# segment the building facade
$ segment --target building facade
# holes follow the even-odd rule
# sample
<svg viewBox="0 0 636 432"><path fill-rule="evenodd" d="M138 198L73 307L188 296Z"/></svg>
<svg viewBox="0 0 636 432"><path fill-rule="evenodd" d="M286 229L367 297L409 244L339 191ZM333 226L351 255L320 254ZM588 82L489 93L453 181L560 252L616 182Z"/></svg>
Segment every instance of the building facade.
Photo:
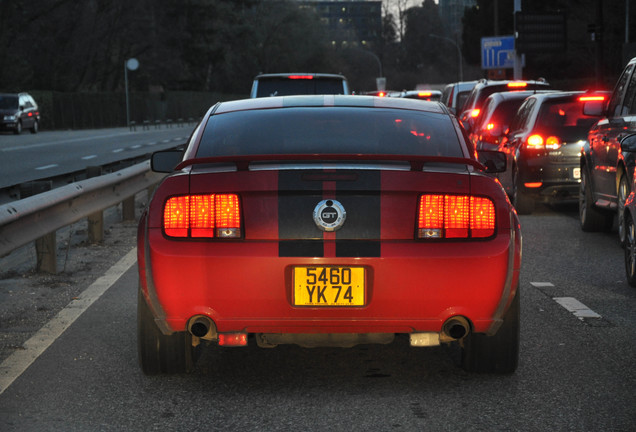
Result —
<svg viewBox="0 0 636 432"><path fill-rule="evenodd" d="M382 33L382 1L318 0L300 0L300 7L311 9L318 15L326 30L333 46L337 48L356 47L371 47L379 41Z"/></svg>

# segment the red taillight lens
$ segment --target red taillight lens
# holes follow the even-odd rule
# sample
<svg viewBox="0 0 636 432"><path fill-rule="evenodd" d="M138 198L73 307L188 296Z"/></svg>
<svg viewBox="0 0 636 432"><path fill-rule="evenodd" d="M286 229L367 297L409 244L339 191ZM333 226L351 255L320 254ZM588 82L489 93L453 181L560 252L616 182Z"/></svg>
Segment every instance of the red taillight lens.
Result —
<svg viewBox="0 0 636 432"><path fill-rule="evenodd" d="M429 239L454 238L485 238L494 235L495 229L495 209L494 204L489 198L464 195L422 195L420 198L418 220L418 238Z"/></svg>
<svg viewBox="0 0 636 432"><path fill-rule="evenodd" d="M533 134L528 137L526 141L526 148L533 150L544 150L542 149L556 150L560 148L562 144L561 140L555 136L550 136L545 139L541 135L537 134Z"/></svg>
<svg viewBox="0 0 636 432"><path fill-rule="evenodd" d="M164 207L164 231L166 235L174 237L188 237L189 223L190 219L189 214L189 206L190 196L179 196L170 198L166 203Z"/></svg>
<svg viewBox="0 0 636 432"><path fill-rule="evenodd" d="M302 79L309 80L313 79L313 76L311 75L291 75L287 77L290 79Z"/></svg>
<svg viewBox="0 0 636 432"><path fill-rule="evenodd" d="M226 238L231 238L240 237L240 209L238 197L239 196L232 194L215 195L215 204L216 228L217 226L216 235L217 237Z"/></svg>
<svg viewBox="0 0 636 432"><path fill-rule="evenodd" d="M237 238L241 236L240 207L238 195L234 194L210 194L208 195L193 195L170 197L164 207L163 229L166 235L172 237L215 238Z"/></svg>
<svg viewBox="0 0 636 432"><path fill-rule="evenodd" d="M215 219L215 195L195 195L190 197L190 219L191 229L190 233L191 237L214 237Z"/></svg>
<svg viewBox="0 0 636 432"><path fill-rule="evenodd" d="M470 117L474 118L478 117L480 113L480 109L476 108L478 109L473 109L470 113Z"/></svg>
<svg viewBox="0 0 636 432"><path fill-rule="evenodd" d="M534 134L529 136L526 141L526 147L529 149L544 149L544 141L542 136L537 134Z"/></svg>

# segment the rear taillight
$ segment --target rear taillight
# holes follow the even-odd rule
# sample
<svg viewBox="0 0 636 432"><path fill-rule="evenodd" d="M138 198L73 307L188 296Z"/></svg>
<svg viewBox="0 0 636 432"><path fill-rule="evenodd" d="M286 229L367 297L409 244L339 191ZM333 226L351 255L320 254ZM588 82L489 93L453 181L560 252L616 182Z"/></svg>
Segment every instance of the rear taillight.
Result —
<svg viewBox="0 0 636 432"><path fill-rule="evenodd" d="M470 117L474 118L478 117L480 113L480 109L478 108L474 108L470 113Z"/></svg>
<svg viewBox="0 0 636 432"><path fill-rule="evenodd" d="M290 79L294 79L309 80L313 79L313 76L311 75L291 75L287 77Z"/></svg>
<svg viewBox="0 0 636 432"><path fill-rule="evenodd" d="M166 235L171 237L192 238L239 238L241 234L241 224L240 205L238 195L234 194L209 194L207 195L193 195L177 196L169 198L164 207L163 228Z"/></svg>
<svg viewBox="0 0 636 432"><path fill-rule="evenodd" d="M528 137L526 141L526 148L532 150L541 150L545 149L552 150L556 150L560 148L562 144L561 140L555 136L549 136L545 138L541 135L537 134L533 134Z"/></svg>
<svg viewBox="0 0 636 432"><path fill-rule="evenodd" d="M494 204L489 198L466 195L437 195L427 194L420 197L417 234L418 238L427 239L460 238L485 238L494 235L495 229L495 209Z"/></svg>

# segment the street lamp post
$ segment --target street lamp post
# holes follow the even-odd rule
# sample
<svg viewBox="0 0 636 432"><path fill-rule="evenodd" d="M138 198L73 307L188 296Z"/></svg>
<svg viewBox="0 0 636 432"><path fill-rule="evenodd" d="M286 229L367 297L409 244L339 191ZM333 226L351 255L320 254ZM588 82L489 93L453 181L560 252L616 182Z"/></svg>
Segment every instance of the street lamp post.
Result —
<svg viewBox="0 0 636 432"><path fill-rule="evenodd" d="M447 41L451 43L455 46L457 50L458 60L458 65L459 81L463 81L463 66L462 55L461 50L459 46L453 39L446 37L440 36L432 33L428 35L431 36L429 37L441 39Z"/></svg>
<svg viewBox="0 0 636 432"><path fill-rule="evenodd" d="M128 70L134 71L138 69L139 65L138 59L133 58L129 58L131 59L126 60L124 65L125 75L125 89L126 105L127 127L130 127L130 107L129 101L128 78Z"/></svg>

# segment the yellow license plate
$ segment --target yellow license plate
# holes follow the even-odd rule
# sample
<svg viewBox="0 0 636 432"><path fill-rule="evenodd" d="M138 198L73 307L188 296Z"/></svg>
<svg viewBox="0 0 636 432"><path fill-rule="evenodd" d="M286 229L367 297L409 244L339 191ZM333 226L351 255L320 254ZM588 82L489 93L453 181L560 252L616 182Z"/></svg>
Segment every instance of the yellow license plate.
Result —
<svg viewBox="0 0 636 432"><path fill-rule="evenodd" d="M294 267L293 275L294 283L294 292L293 301L295 306L363 306L365 302L365 272L363 267L350 267L324 266L306 267Z"/></svg>

